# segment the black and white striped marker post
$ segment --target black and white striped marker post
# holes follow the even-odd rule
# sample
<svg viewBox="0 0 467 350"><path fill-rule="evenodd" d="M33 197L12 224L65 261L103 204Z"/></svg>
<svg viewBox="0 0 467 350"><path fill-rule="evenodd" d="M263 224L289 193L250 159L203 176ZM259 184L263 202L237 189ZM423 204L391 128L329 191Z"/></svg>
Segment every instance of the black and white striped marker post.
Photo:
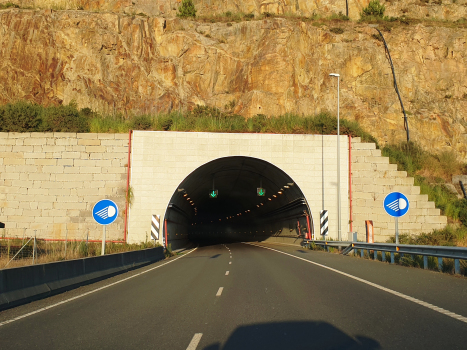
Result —
<svg viewBox="0 0 467 350"><path fill-rule="evenodd" d="M159 239L160 223L160 215L152 215L151 231L151 235L153 239L157 241Z"/></svg>
<svg viewBox="0 0 467 350"><path fill-rule="evenodd" d="M321 235L322 235L326 236L328 233L328 212L327 210L323 210L321 211L320 212L320 227Z"/></svg>

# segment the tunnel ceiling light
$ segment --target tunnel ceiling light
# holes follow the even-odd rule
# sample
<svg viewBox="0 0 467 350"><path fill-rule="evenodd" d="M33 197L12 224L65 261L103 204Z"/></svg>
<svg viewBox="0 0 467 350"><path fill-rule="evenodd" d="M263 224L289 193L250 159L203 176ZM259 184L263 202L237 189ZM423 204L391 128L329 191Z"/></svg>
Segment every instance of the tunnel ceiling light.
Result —
<svg viewBox="0 0 467 350"><path fill-rule="evenodd" d="M184 188L180 188L179 187L178 192L183 192L186 190Z"/></svg>
<svg viewBox="0 0 467 350"><path fill-rule="evenodd" d="M292 183L287 183L287 185L292 186L294 185L293 181Z"/></svg>
<svg viewBox="0 0 467 350"><path fill-rule="evenodd" d="M273 199L269 198L267 199L270 201Z"/></svg>
<svg viewBox="0 0 467 350"><path fill-rule="evenodd" d="M282 194L282 191L278 191L278 194Z"/></svg>
<svg viewBox="0 0 467 350"><path fill-rule="evenodd" d="M187 197L189 198L185 198L188 200L190 200L190 197Z"/></svg>
<svg viewBox="0 0 467 350"><path fill-rule="evenodd" d="M286 189L288 189L290 187L286 185L286 186L283 187Z"/></svg>
<svg viewBox="0 0 467 350"><path fill-rule="evenodd" d="M259 204L262 206L265 204L261 203Z"/></svg>
<svg viewBox="0 0 467 350"><path fill-rule="evenodd" d="M277 195L274 194L273 197L276 198L277 198Z"/></svg>

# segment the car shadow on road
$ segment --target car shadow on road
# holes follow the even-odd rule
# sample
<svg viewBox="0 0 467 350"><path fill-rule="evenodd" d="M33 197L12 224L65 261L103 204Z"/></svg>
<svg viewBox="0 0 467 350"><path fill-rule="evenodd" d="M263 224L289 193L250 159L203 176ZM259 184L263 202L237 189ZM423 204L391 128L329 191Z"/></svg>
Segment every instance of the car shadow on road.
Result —
<svg viewBox="0 0 467 350"><path fill-rule="evenodd" d="M204 347L204 350L253 350L264 349L273 350L326 349L342 349L375 350L381 348L379 342L373 339L361 336L356 336L352 337L330 324L325 322L318 322L304 321L302 322L284 322L255 324L238 327L231 335L223 346L219 343L214 343Z"/></svg>

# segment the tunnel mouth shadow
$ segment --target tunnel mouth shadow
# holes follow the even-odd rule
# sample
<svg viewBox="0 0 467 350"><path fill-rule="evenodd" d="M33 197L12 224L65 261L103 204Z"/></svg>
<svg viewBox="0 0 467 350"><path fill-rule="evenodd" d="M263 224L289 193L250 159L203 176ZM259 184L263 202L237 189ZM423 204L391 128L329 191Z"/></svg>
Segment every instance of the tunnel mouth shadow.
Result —
<svg viewBox="0 0 467 350"><path fill-rule="evenodd" d="M229 337L224 345L217 343L210 344L202 349L207 350L256 350L261 349L276 350L283 350L288 349L292 350L307 349L339 349L372 350L381 349L379 342L373 339L364 336L358 335L354 337L350 336L341 330L329 323L320 321L292 321L288 322L262 323L237 327Z"/></svg>
<svg viewBox="0 0 467 350"><path fill-rule="evenodd" d="M167 242L175 249L189 242L204 245L224 243L262 241L269 239L276 241L288 240L294 243L296 239L310 238L313 234L313 220L310 208L304 194L297 183L283 170L266 160L245 156L229 156L212 160L198 167L183 180L175 190L167 207L163 226Z"/></svg>

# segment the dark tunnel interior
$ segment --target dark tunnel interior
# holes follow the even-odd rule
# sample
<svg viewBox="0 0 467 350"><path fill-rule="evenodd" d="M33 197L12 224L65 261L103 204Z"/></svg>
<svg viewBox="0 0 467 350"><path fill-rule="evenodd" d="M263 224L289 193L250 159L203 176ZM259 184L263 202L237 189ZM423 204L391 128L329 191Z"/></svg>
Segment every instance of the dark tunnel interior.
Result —
<svg viewBox="0 0 467 350"><path fill-rule="evenodd" d="M191 242L203 245L249 241L260 241L274 237L297 239L310 237L313 230L313 222L306 199L297 184L283 171L271 163L255 158L240 156L234 156L217 159L203 165L188 175L175 191L168 206L165 217L165 225L167 241L174 250ZM258 196L259 187L265 190L265 196Z"/></svg>

